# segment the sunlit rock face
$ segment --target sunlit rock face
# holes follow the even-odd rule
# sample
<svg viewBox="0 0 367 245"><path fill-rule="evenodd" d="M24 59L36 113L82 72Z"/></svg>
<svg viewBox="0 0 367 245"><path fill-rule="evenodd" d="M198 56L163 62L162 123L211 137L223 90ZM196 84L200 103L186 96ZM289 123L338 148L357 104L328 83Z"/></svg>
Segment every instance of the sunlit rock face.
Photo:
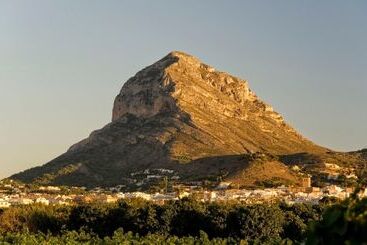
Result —
<svg viewBox="0 0 367 245"><path fill-rule="evenodd" d="M175 117L186 115L197 128L205 132L209 132L220 144L224 144L230 148L233 153L261 151L265 149L271 152L296 151L308 146L313 147L312 143L301 137L295 130L285 123L282 116L273 110L271 106L261 101L249 87L248 82L223 72L218 71L212 67L203 63L198 59L182 52L175 51L170 53L162 59L140 71L126 82L115 99L111 121L115 121L127 114L131 114L141 118L148 118L160 115Z"/></svg>
<svg viewBox="0 0 367 245"><path fill-rule="evenodd" d="M119 95L116 97L113 110L113 121L128 113L141 117L150 117L163 112L170 112L174 113L185 108L178 108L177 106L183 106L188 103L192 105L196 105L204 109L215 109L218 113L230 116L241 116L241 106L245 106L247 102L258 102L258 108L268 112L270 107L257 100L256 96L250 89L247 82L229 75L223 72L219 72L207 65L202 63L196 58L181 52L172 52L161 60L139 72L125 83ZM224 98L231 99L232 103L224 105L223 101L219 101L218 95Z"/></svg>

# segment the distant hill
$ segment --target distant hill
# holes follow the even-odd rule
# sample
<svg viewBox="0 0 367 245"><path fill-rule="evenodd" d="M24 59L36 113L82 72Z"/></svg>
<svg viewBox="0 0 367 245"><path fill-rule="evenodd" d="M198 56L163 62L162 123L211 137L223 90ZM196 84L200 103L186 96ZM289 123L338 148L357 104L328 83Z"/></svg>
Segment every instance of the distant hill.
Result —
<svg viewBox="0 0 367 245"><path fill-rule="evenodd" d="M87 187L138 184L133 175L148 169L167 169L175 171L176 179L183 181L206 179L228 179L239 185L253 185L275 178L297 185L300 174L293 171L288 166L294 164L296 160L302 162L315 157L312 161L316 162L335 153L304 138L285 122L282 116L261 100L249 87L246 81L216 70L190 55L178 51L170 53L162 59L140 71L124 84L114 103L111 123L92 133L89 137L74 145L65 153L45 165L27 170L10 177L25 182L35 182L45 184L87 186ZM267 159L255 162L254 157L259 152L276 158L272 160ZM253 174L262 170L264 174ZM345 158L349 160L349 155L345 154Z"/></svg>

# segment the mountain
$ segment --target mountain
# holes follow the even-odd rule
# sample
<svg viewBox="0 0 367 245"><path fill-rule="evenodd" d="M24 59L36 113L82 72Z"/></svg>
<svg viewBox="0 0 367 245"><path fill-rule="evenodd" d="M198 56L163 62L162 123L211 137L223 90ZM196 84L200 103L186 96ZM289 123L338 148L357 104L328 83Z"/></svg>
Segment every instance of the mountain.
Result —
<svg viewBox="0 0 367 245"><path fill-rule="evenodd" d="M127 185L139 182L138 186L142 184L134 176L156 170L174 172L176 179L183 181L203 179L229 179L239 184L248 184L255 185L257 181L262 181L261 177L249 183L246 173L251 169L260 170L252 167L257 161L259 155L278 156L275 160L267 160L262 171L270 171L266 178L284 179L296 183L299 175L286 166L301 153L318 156L332 153L327 149L317 145L304 138L285 122L282 116L265 103L250 89L247 81L217 70L190 55L176 51L170 53L162 59L140 71L126 82L115 99L112 114L112 122L101 129L93 132L89 137L74 145L65 153L45 165L27 170L10 177L25 182L34 182L44 184L85 186L89 187L102 186Z"/></svg>

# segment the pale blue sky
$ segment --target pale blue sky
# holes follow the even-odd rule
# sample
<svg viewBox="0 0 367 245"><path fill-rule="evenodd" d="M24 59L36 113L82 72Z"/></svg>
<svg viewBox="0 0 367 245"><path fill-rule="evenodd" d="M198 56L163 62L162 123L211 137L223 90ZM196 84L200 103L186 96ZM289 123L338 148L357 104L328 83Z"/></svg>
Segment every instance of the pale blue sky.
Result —
<svg viewBox="0 0 367 245"><path fill-rule="evenodd" d="M142 68L154 62L172 50L182 50L198 57L205 62L249 81L251 88L263 99L284 115L287 121L307 137L319 144L338 150L356 150L367 146L367 14L367 1L318 0L250 1L200 1L196 0L186 1L92 1L88 0L38 1L0 0L0 177L4 177L23 169L42 164L67 150L70 145L85 137L93 130L101 127L110 121L113 100L124 82Z"/></svg>

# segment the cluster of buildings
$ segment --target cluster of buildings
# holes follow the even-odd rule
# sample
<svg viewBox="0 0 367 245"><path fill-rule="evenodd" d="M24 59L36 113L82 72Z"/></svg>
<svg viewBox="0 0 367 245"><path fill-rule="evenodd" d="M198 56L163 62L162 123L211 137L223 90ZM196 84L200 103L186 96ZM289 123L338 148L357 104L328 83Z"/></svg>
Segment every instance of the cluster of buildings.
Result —
<svg viewBox="0 0 367 245"><path fill-rule="evenodd" d="M74 205L84 203L93 203L97 202L104 203L112 203L116 202L120 199L129 199L140 198L160 204L168 201L177 200L185 197L192 196L199 200L207 202L215 202L238 201L245 203L255 203L276 202L280 200L290 204L299 203L309 203L316 204L325 198L331 198L343 199L347 198L354 192L353 188L344 188L334 185L330 185L323 188L313 187L312 188L310 178L304 178L301 187L287 187L283 186L275 188L255 189L229 189L230 183L223 182L214 190L205 190L198 185L186 186L178 186L175 191L170 193L121 192L113 192L99 188L93 191L85 191L81 193L66 194L64 190L54 186L42 186L37 189L30 192L23 185L9 183L0 185L0 208L6 208L11 206L35 204L52 205ZM358 194L367 198L367 189Z"/></svg>
<svg viewBox="0 0 367 245"><path fill-rule="evenodd" d="M156 202L162 202L172 200L176 200L184 197L193 196L199 200L207 202L215 202L238 201L249 204L274 202L283 201L289 204L300 203L306 203L317 204L325 198L330 198L343 199L347 198L354 193L354 188L343 188L335 185L331 185L323 188L315 187L287 187L283 186L275 188L255 189L229 189L205 190L187 187L187 188L177 192L165 194L149 194L141 192L125 193L123 198L135 198L137 197ZM367 189L359 193L360 197L367 197Z"/></svg>
<svg viewBox="0 0 367 245"><path fill-rule="evenodd" d="M180 176L173 170L169 169L160 168L158 169L146 169L142 171L134 172L130 174L130 178L126 178L125 180L126 180L131 184L135 185L136 187L140 187L150 183L153 183L162 180L178 181L180 180Z"/></svg>
<svg viewBox="0 0 367 245"><path fill-rule="evenodd" d="M314 187L303 188L305 187L298 187L296 188L281 186L282 187L249 190L245 189L240 190L236 189L229 190L223 191L214 191L209 194L210 198L209 201L218 201L237 200L246 203L253 203L276 202L281 200L289 204L300 203L305 203L318 204L322 200L326 198L332 198L343 199L347 198L354 192L353 188L343 188L333 185L322 188ZM360 194L367 197L367 191Z"/></svg>
<svg viewBox="0 0 367 245"><path fill-rule="evenodd" d="M116 202L121 198L117 195L111 195L105 194L97 195L73 194L67 195L43 193L28 193L6 194L1 193L0 196L0 208L6 208L11 206L26 205L32 204L55 205L72 205L91 202L98 202L107 203Z"/></svg>
<svg viewBox="0 0 367 245"><path fill-rule="evenodd" d="M359 178L356 174L356 169L352 167L343 167L333 163L322 162L320 163L316 163L311 165L311 169L312 168L317 171L318 174L321 174L326 177L326 180L329 181L337 180L341 178L352 180L356 180ZM292 170L298 172L306 166L308 165L306 164L297 165L297 164L292 167Z"/></svg>

